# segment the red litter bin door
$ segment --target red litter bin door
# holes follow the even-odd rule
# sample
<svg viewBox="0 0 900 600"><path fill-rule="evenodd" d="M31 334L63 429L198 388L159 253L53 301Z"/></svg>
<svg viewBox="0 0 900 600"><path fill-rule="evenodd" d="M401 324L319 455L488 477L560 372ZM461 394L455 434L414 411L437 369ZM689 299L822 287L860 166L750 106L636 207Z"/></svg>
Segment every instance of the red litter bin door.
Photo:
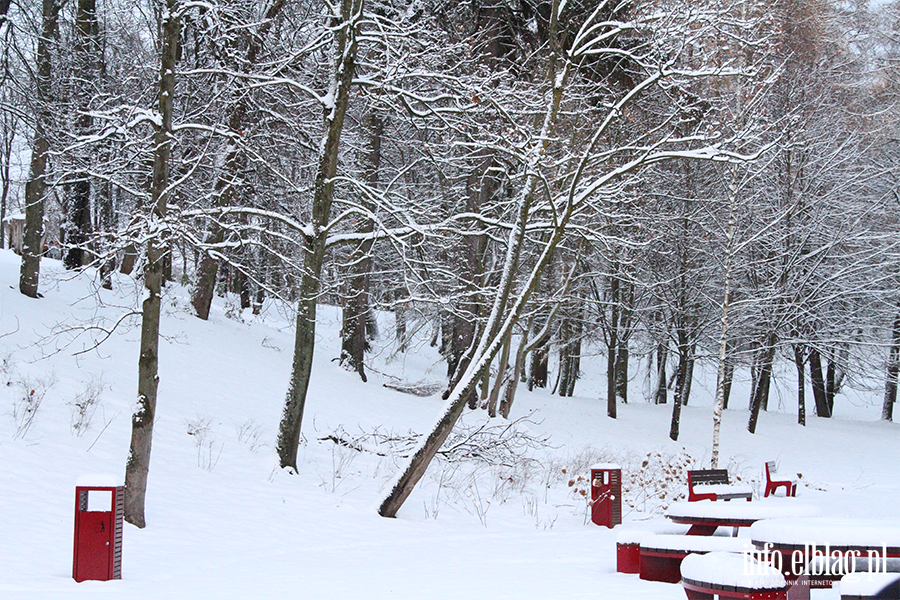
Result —
<svg viewBox="0 0 900 600"><path fill-rule="evenodd" d="M110 578L110 552L109 546L111 537L110 532L112 514L107 512L85 512L80 515L79 534L77 539L78 575L78 580L106 580Z"/></svg>

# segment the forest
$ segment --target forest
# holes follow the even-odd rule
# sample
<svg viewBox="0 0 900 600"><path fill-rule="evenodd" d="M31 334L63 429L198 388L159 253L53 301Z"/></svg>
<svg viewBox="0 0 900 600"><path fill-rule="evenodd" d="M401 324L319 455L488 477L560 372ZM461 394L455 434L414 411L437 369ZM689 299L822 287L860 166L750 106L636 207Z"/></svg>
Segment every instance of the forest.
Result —
<svg viewBox="0 0 900 600"><path fill-rule="evenodd" d="M443 414L387 491L378 513L394 517L466 409L508 418L517 394L542 387L562 397L575 395L585 352L604 355L606 415L614 420L622 403L640 402L632 359L652 356L653 403L671 406L670 439L679 439L681 409L690 402L695 363L718 368L712 467L718 462L718 423L728 406L749 407L749 432L768 408L774 364L787 361L797 373L798 426L834 415L836 395L848 386L883 389L882 419L892 421L900 368L900 258L897 131L900 6L856 0L471 0L134 0L2 0L0 4L0 164L2 244L22 255L18 291L40 299L42 257L59 259L73 272L94 270L97 289L113 287L115 273L134 276L144 288L125 313L140 318L138 384L126 478L126 519L141 528L159 381L160 314L167 284L187 285L194 319L208 320L213 299L227 294L236 313L277 299L294 310L294 348L276 444L281 468L295 470L316 342L317 308L336 305L341 311L339 363L365 382L372 336L393 336L401 352L416 352L414 340L425 336L446 360ZM734 369L748 369L752 379L750 398L731 396ZM99 345L117 326L106 322L81 325L84 336ZM375 313L394 313L393 332L379 331Z"/></svg>

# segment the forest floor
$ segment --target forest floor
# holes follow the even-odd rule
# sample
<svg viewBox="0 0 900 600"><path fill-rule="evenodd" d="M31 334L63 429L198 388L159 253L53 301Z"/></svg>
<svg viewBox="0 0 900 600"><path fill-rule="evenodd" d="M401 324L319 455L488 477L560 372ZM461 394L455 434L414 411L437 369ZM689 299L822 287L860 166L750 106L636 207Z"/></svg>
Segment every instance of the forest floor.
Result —
<svg viewBox="0 0 900 600"><path fill-rule="evenodd" d="M169 286L162 325L159 400L150 472L145 530L125 524L122 581L75 583L72 579L74 484L81 474L124 474L136 385L138 328L135 317L122 317L137 306L138 287L126 277L116 281L116 291L98 290L90 272L73 277L55 261L42 261L42 300L27 299L17 292L19 258L0 250L0 577L0 597L7 599L130 598L340 598L523 599L573 598L684 599L680 585L647 582L615 572L615 531L590 524L584 496L588 466L598 461L621 463L626 483L625 527L672 529L661 515L666 505L686 493L685 467L709 463L714 375L709 365L699 368L689 406L684 408L679 442L668 440L670 406L652 406L644 400L646 362L634 358L630 404L619 406L619 419L606 418L602 356L585 357L574 398L519 390L510 423L478 411L467 414L451 443L454 451L436 462L395 519L381 519L374 509L416 435L427 431L442 409L439 393L424 398L387 389L383 383L441 384L446 368L429 341L431 330L422 326L407 354L398 354L390 315L383 316L366 383L337 365L339 310L321 307L313 378L303 424L304 439L296 475L278 469L273 445L288 380L293 343L290 310L273 302L257 317L219 298L207 323L189 315L186 288ZM801 472L799 498L836 517L896 518L900 497L899 424L880 422L880 388L847 390L836 399L835 419L809 418L807 427L797 426L793 371L787 364L779 371L769 412L762 414L756 436L746 432L748 384L740 370L722 432L722 452L732 473L759 490L764 461L778 460L781 473ZM101 346L91 349L103 329L122 320ZM485 458L468 453L471 443L490 444ZM813 591L813 600L840 598L835 590Z"/></svg>

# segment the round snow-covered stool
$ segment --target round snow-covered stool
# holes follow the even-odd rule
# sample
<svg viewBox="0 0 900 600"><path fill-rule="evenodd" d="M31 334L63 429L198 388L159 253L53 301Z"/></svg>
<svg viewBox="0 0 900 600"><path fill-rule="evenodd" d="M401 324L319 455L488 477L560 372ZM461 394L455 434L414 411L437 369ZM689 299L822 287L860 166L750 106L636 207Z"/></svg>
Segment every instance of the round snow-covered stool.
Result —
<svg viewBox="0 0 900 600"><path fill-rule="evenodd" d="M688 600L712 600L716 598L732 598L746 600L786 600L788 587L784 575L767 563L759 562L748 553L711 552L703 555L693 554L686 557L681 564L682 584L685 590Z"/></svg>
<svg viewBox="0 0 900 600"><path fill-rule="evenodd" d="M682 579L680 568L682 561L690 554L704 554L710 552L750 552L754 549L746 538L675 535L655 535L644 537L641 542L639 571L641 580L677 583Z"/></svg>

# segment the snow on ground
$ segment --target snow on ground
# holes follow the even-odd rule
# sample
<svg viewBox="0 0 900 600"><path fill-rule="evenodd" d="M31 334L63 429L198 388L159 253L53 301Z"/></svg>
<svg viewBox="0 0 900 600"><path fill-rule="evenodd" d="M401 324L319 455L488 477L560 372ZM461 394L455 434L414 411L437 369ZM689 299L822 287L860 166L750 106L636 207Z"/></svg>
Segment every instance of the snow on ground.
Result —
<svg viewBox="0 0 900 600"><path fill-rule="evenodd" d="M492 467L474 462L436 462L395 520L378 518L374 508L399 459L351 449L320 438L342 436L372 450L387 448L384 436L424 432L441 410L440 396L418 397L383 388L383 381L440 382L445 368L423 334L415 353L396 357L386 316L367 385L335 364L339 311L322 306L313 379L304 420L304 440L296 476L278 470L273 445L290 366L292 343L290 311L271 304L259 318L218 303L208 323L189 316L185 290L175 285L166 298L161 349L159 399L147 501L147 529L125 526L122 581L76 583L71 579L74 482L85 473L109 473L121 477L129 443L131 406L135 394L138 332L134 318L125 318L109 339L93 351L90 342L101 334L89 325L109 325L135 307L135 283L121 278L114 293L95 289L89 274L72 278L54 261L43 261L42 300L29 300L17 292L19 258L0 250L0 467L0 598L201 598L328 597L470 599L620 598L666 600L686 597L680 586L640 581L636 575L615 574L615 531L590 525L577 478L594 461L616 461L635 474L649 452L671 461L708 461L714 376L709 369L698 375L691 404L684 409L679 443L667 440L670 407L647 405L641 398L642 375L636 367L631 404L620 406L619 420L608 420L600 395L605 384L600 358L585 360L585 376L572 399L521 390L513 410L519 432L538 442L515 466ZM758 489L765 460L779 460L781 473L802 472L800 496L828 516L894 518L900 490L900 462L896 461L898 425L879 422L878 392L839 396L834 420L810 418L806 429L795 425L789 368L780 383L785 411L762 414L757 436L745 432L746 410L726 411L722 449L733 471ZM661 518L661 501L632 490L629 500L644 511L626 510L626 526L678 531ZM78 409L92 389L101 391L88 425L78 428ZM25 399L42 398L29 428ZM736 382L733 405L744 404L747 383ZM487 423L479 411L463 419L470 429ZM832 590L812 592L815 600L840 597Z"/></svg>

